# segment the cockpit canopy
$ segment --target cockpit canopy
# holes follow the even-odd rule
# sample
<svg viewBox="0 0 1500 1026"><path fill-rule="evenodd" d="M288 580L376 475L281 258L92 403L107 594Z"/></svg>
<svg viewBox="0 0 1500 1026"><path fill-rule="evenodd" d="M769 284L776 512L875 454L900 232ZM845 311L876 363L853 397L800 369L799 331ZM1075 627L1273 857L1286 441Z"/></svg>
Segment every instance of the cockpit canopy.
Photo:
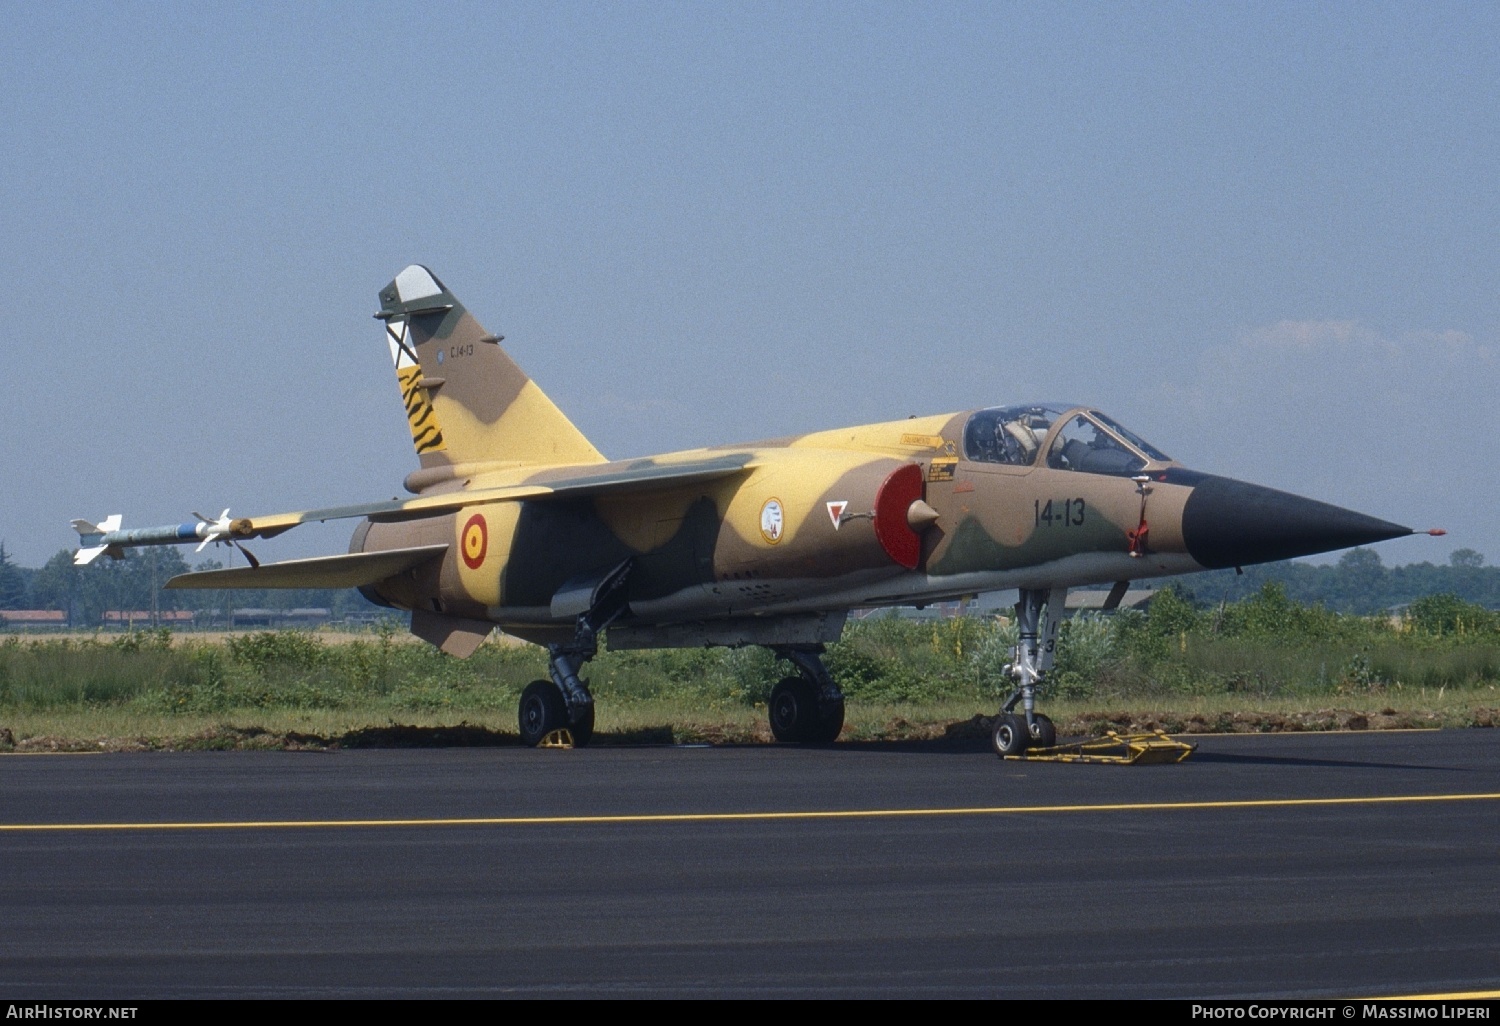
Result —
<svg viewBox="0 0 1500 1026"><path fill-rule="evenodd" d="M1051 468L1093 473L1128 476L1141 472L1150 463L1171 463L1170 458L1104 414L1082 407L1052 402L984 409L972 415L964 429L965 457L974 462L1030 466L1043 462Z"/></svg>

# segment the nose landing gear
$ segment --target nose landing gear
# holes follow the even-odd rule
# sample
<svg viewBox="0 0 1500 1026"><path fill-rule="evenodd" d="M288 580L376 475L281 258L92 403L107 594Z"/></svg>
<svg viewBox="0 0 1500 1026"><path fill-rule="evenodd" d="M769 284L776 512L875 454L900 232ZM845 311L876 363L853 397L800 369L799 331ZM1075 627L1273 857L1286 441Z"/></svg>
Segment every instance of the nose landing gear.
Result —
<svg viewBox="0 0 1500 1026"><path fill-rule="evenodd" d="M1056 729L1049 717L1035 712L1036 692L1053 666L1058 630L1066 603L1066 587L1043 590L1022 588L1016 606L1018 638L1007 673L1016 681L1016 687L996 717L992 738L994 749L1000 757L1021 755L1029 748L1050 748L1056 744ZM1021 713L1014 712L1018 704L1023 708Z"/></svg>

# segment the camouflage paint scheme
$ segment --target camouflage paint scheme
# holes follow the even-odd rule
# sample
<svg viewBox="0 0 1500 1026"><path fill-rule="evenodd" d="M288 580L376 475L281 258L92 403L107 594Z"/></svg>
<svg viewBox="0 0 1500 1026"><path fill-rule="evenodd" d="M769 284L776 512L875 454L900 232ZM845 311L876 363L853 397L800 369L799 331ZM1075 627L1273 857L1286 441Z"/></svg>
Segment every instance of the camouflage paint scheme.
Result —
<svg viewBox="0 0 1500 1026"><path fill-rule="evenodd" d="M850 608L926 603L1008 588L1046 589L1177 574L1357 544L1410 531L1321 503L1193 472L1151 450L1111 442L1136 457L1132 473L1096 473L1054 467L1063 428L1088 408L1060 406L1028 465L974 459L964 434L981 410L944 414L617 462L606 460L428 269L413 264L380 292L380 312L420 465L404 482L413 499L234 521L235 538L267 537L311 520L365 516L351 541L351 556L306 561L281 584L255 584L251 568L187 575L178 587L312 586L331 579L359 583L373 600L414 612L413 631L459 656L472 652L494 626L539 643L566 640L593 584L628 560L628 611L609 628L610 644L767 644L834 640ZM1276 524L1263 527L1255 504L1275 509ZM1234 545L1209 530L1229 518Z"/></svg>

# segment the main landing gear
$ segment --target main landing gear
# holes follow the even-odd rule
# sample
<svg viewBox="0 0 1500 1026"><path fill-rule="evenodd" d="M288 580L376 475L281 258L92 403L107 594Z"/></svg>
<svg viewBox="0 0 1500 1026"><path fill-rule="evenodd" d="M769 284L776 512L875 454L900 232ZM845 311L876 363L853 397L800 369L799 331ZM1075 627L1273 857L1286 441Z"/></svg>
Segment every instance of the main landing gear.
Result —
<svg viewBox="0 0 1500 1026"><path fill-rule="evenodd" d="M576 619L574 637L567 643L549 645L549 680L536 680L526 687L519 702L518 721L522 744L535 747L555 731L568 730L574 747L586 746L592 738L595 718L594 702L586 682L579 677L582 667L598 653L598 634L627 610L625 583L631 564L627 560L604 577L593 591L589 608Z"/></svg>
<svg viewBox="0 0 1500 1026"><path fill-rule="evenodd" d="M822 645L805 647L772 646L772 650L778 658L793 662L800 675L784 677L772 690L768 711L771 730L777 741L824 743L835 741L842 729L845 709L844 696L828 672L821 658L825 650Z"/></svg>
<svg viewBox="0 0 1500 1026"><path fill-rule="evenodd" d="M1065 609L1066 587L1048 590L1021 589L1016 606L1018 641L1012 652L1012 661L1006 671L1016 682L1016 687L996 717L992 738L995 752L1002 757L1023 754L1027 748L1050 748L1056 744L1056 729L1049 717L1035 712L1035 694L1053 665L1058 629ZM1014 712L1019 703L1023 713Z"/></svg>

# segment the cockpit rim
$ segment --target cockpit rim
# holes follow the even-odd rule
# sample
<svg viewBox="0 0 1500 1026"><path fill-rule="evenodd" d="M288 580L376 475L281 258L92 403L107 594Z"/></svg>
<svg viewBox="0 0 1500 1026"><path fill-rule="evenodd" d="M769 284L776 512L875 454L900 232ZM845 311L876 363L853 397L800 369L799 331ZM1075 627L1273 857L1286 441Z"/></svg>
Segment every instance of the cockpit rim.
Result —
<svg viewBox="0 0 1500 1026"><path fill-rule="evenodd" d="M959 432L960 449L966 462L1016 467L1020 469L1034 469L1045 464L1059 433L1078 416L1082 416L1121 447L1143 462L1138 473L1149 473L1165 467L1178 465L1176 461L1128 429L1115 418L1097 407L1087 404L1050 401L1003 404L974 409L968 413ZM974 454L970 432L971 425L982 415L1012 411L1019 413L1029 410L1048 413L1052 419L1034 451L1024 463L977 458Z"/></svg>

